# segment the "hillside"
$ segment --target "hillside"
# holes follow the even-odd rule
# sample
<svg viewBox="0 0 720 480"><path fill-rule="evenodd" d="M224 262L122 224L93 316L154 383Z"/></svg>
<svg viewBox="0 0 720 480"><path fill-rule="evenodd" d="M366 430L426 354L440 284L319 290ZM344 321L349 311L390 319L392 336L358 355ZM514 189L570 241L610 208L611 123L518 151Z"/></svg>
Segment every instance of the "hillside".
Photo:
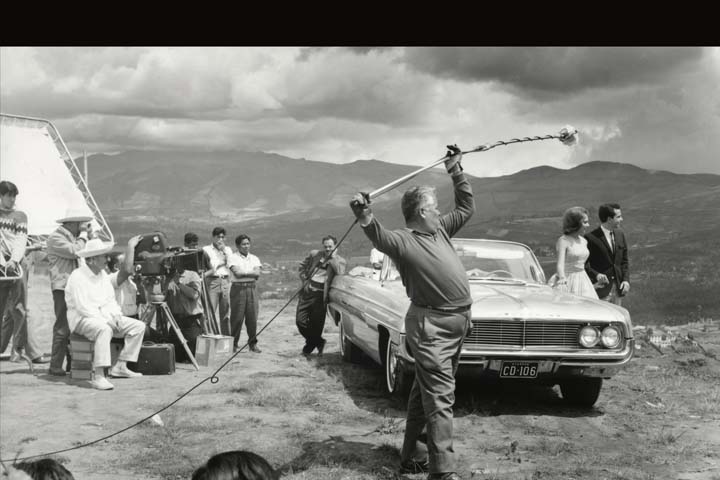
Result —
<svg viewBox="0 0 720 480"><path fill-rule="evenodd" d="M417 168L371 160L360 160L343 166L261 153L222 152L205 154L142 152L129 152L114 156L98 155L90 157L90 186L119 243L124 243L133 234L162 230L173 245L180 245L185 231L196 231L202 244L209 242L211 229L218 224L226 227L230 241L241 232L253 238L253 251L267 262L296 262L326 234L341 237L354 222L347 203L356 190L371 191ZM686 174L646 170L628 164L594 161L566 170L542 166L499 177L471 179L478 210L459 236L514 240L531 246L548 274L554 273L554 244L559 235L562 212L570 206L583 205L591 211L591 225L598 225L597 206L611 200L621 204L625 221L623 226L630 244L632 291L625 304L638 324L662 319L678 325L697 315L720 317L720 277L714 267L720 262L720 175ZM393 229L403 225L398 198L412 184L436 185L442 212L452 208L451 180L440 168L426 172L373 202L373 210L384 225ZM367 256L372 246L359 228L354 228L339 249L345 258Z"/></svg>

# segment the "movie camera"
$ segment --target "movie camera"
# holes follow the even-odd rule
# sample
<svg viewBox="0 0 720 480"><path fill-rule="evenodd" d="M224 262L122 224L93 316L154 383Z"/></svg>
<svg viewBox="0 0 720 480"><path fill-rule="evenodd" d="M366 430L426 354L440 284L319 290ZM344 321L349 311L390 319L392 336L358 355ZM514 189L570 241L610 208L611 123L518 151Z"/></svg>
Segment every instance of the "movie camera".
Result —
<svg viewBox="0 0 720 480"><path fill-rule="evenodd" d="M142 284L145 290L147 299L152 302L164 302L164 295L165 283L162 279L172 277L178 272L189 270L200 273L204 266L202 250L198 249L189 250L182 247L174 247L168 246L165 234L161 232L143 234L134 251L134 267L136 275L142 276Z"/></svg>
<svg viewBox="0 0 720 480"><path fill-rule="evenodd" d="M149 234L145 234L135 248L134 257L135 272L145 277L150 276L163 276L172 275L178 271L191 270L199 273L203 268L203 253L201 249L187 249L183 247L168 246L166 236L161 232L154 232Z"/></svg>

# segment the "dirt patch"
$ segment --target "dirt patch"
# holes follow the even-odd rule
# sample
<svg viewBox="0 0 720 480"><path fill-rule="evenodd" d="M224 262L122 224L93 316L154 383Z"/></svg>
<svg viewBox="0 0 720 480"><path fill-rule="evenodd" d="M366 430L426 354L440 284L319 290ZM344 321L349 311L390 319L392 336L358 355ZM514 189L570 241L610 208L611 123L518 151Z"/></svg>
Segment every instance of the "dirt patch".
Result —
<svg viewBox="0 0 720 480"><path fill-rule="evenodd" d="M404 426L404 402L382 395L382 370L370 363L344 364L338 352L337 328L328 322L326 356L309 361L299 355L302 340L294 326L294 303L260 337L261 354L241 353L218 375L218 383L207 382L160 415L163 426L151 421L91 446L55 455L80 479L165 479L186 478L213 453L233 449L247 449L257 452L282 469L287 479L395 479ZM567 408L557 390L516 383L482 381L466 376L459 377L455 413L455 447L462 476L474 479L720 479L720 334L717 324L684 326L676 332L672 345L657 349L651 347L644 332L638 332L638 355L622 373L605 383L596 407L590 410ZM113 380L117 388L109 393L88 389L86 383L48 376L43 368L33 377L25 365L2 360L0 364L0 456L4 459L34 455L74 447L103 437L135 423L170 402L215 371L209 366L196 371L190 364L178 364L175 374ZM35 275L30 283L30 322L40 333L41 347L49 352L53 313L47 278ZM261 302L261 325L270 319L285 301L269 300Z"/></svg>

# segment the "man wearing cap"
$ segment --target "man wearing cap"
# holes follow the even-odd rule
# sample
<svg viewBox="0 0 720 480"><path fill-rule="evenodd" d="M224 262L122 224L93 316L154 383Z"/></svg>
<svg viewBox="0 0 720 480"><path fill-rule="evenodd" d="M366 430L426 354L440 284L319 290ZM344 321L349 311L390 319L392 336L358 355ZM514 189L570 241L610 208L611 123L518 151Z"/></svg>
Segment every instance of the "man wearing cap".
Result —
<svg viewBox="0 0 720 480"><path fill-rule="evenodd" d="M90 236L94 236L90 222L92 217L83 213L68 211L64 217L56 221L61 224L47 239L47 251L49 266L49 272L56 320L53 327L53 334L50 366L49 371L50 375L64 376L63 362L67 355L69 339L71 331L68 325L67 314L67 308L64 291L69 276L78 266L80 262L77 252L84 248ZM68 362L67 368L71 367Z"/></svg>
<svg viewBox="0 0 720 480"><path fill-rule="evenodd" d="M104 369L111 366L110 341L112 337L124 338L124 346L119 355L116 364L108 371L112 377L131 378L143 375L128 369L127 362L136 362L141 348L146 325L141 321L122 315L120 305L116 302L114 289L105 268L107 264L107 255L115 245L110 242L106 243L96 237L87 242L84 248L77 252L78 256L85 259L85 263L71 273L65 287L65 297L67 305L67 319L70 331L83 336L94 342L93 366L95 371L95 378L90 382L93 387L100 390L108 390L114 388L105 376Z"/></svg>
<svg viewBox="0 0 720 480"><path fill-rule="evenodd" d="M228 259L232 253L231 248L225 245L226 230L222 227L215 227L212 232L212 236L213 240L211 244L203 247L209 267L204 273L209 300L212 313L219 325L223 335L231 335L231 331L229 319L229 313L230 307L229 300L230 288L229 279L230 271L227 265Z"/></svg>

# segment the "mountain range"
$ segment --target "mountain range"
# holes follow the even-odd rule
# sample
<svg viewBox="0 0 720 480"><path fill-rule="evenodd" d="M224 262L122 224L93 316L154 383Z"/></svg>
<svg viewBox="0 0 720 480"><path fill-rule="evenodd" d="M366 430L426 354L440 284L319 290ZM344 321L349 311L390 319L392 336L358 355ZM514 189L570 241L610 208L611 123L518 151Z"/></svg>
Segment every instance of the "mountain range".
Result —
<svg viewBox="0 0 720 480"><path fill-rule="evenodd" d="M203 240L209 240L209 231L216 225L224 225L231 238L242 231L264 241L273 252L281 253L295 245L314 245L326 232L340 236L353 221L347 202L356 191L371 191L419 168L374 160L360 160L347 164L333 164L258 152L212 152L206 153L131 151L115 155L98 154L88 157L90 189L119 241L142 231L162 230L177 244L186 230L195 230ZM612 200L621 204L629 239L640 245L659 243L698 229L720 228L720 176L709 174L681 174L643 169L630 164L600 161L593 161L565 170L542 165L505 176L480 178L470 176L477 205L476 213L462 235L517 240L535 247L552 246L560 231L560 220L564 209L577 204L591 211L591 224L598 223L596 212L599 205ZM403 225L398 202L402 194L412 184L436 185L441 212L452 207L451 181L442 166L422 173L405 184L373 200L373 210L384 225L395 228ZM348 237L347 246L368 245L358 228Z"/></svg>

